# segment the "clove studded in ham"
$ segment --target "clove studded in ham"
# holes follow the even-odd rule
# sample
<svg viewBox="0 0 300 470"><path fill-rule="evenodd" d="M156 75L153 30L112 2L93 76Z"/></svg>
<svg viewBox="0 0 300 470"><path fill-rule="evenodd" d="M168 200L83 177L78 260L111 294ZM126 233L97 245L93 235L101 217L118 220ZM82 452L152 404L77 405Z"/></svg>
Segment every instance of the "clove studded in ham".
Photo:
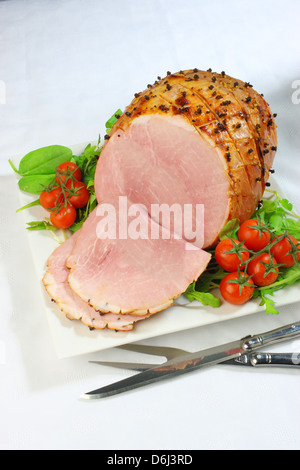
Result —
<svg viewBox="0 0 300 470"><path fill-rule="evenodd" d="M277 139L274 118L266 101L251 85L225 75L195 69L168 75L157 81L146 90L138 94L117 122L108 136L96 169L95 189L99 203L111 195L126 195L135 203L144 204L150 212L151 204L204 204L204 228L205 234L204 247L209 247L215 243L222 228L229 219L238 218L242 222L251 216L263 194L276 151Z"/></svg>
<svg viewBox="0 0 300 470"><path fill-rule="evenodd" d="M251 216L263 194L277 148L276 126L268 104L249 84L222 74L195 69L169 74L138 93L107 136L97 165L94 184L98 205L78 232L52 255L49 261L44 283L49 293L70 318L79 318L89 326L102 325L115 328L115 324L121 324L123 329L130 329L135 321L167 308L206 268L211 255L201 249L212 247L218 240L220 231L229 220L236 218L242 222ZM125 196L129 203L142 205L141 219L145 222L156 224L166 236L155 239L146 236L137 239L117 237L108 239L103 236L103 226L100 230L97 209L107 203L112 204L118 213L117 200ZM151 210L156 205L182 208L200 205L204 208L204 233L201 241L190 236L203 219L196 212L191 229L178 238L175 225L166 226L164 220Z"/></svg>

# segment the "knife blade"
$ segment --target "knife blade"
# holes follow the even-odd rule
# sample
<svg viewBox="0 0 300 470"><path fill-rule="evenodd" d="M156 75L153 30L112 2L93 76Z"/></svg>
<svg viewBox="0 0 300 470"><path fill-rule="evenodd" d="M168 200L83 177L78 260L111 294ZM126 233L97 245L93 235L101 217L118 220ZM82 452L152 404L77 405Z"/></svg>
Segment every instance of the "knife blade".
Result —
<svg viewBox="0 0 300 470"><path fill-rule="evenodd" d="M203 367L224 362L231 359L237 358L258 348L263 345L277 342L292 338L300 334L300 322L296 322L264 333L253 335L249 335L238 340L204 350L186 354L168 361L162 364L147 370L141 372L135 375L117 382L86 393L79 398L88 400L104 398L129 391L147 385L170 378L182 375L189 372L195 371Z"/></svg>

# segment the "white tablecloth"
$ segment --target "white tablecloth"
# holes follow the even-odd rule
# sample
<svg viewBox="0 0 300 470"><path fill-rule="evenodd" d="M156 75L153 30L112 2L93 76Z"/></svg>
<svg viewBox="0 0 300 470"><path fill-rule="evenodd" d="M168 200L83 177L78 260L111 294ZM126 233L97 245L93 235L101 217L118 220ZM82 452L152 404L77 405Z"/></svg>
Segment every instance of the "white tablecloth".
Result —
<svg viewBox="0 0 300 470"><path fill-rule="evenodd" d="M277 179L299 213L300 92L295 88L300 77L300 36L299 23L300 5L297 0L232 1L124 0L99 1L59 0L0 1L0 312L1 318L0 341L0 449L186 449L300 449L300 370L282 369L254 369L218 365L168 382L164 382L105 400L86 402L77 399L82 393L132 374L126 371L94 366L87 361L98 356L93 354L60 360L56 357L40 294L40 285L34 270L23 220L14 213L19 206L16 182L7 159L53 143L68 145L94 140L105 133L104 122L119 108L124 109L135 93L167 72L196 67L221 71L250 82L259 92L263 92L277 118L279 142L275 165ZM236 339L247 334L266 330L300 319L299 303L282 308L279 316L267 316L264 312L195 330L149 340L150 344L164 344L195 349ZM300 340L294 340L289 344L273 346L278 351L300 351Z"/></svg>

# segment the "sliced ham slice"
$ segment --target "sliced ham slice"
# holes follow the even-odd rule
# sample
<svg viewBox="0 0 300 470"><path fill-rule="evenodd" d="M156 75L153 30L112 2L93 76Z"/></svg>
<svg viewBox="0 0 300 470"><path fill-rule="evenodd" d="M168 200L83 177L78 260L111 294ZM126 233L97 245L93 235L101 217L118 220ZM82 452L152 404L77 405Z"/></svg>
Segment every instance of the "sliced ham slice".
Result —
<svg viewBox="0 0 300 470"><path fill-rule="evenodd" d="M47 270L43 278L43 282L48 293L51 297L65 314L68 319L73 320L79 320L90 328L101 329L107 328L120 331L128 331L132 330L135 322L145 319L150 315L139 316L127 315L118 315L111 313L102 314L98 312L87 303L82 300L70 287L67 280L69 274L69 270L66 266L66 260L69 256L80 234L79 230L55 250L48 260L47 266Z"/></svg>
<svg viewBox="0 0 300 470"><path fill-rule="evenodd" d="M222 74L194 69L171 74L157 81L135 97L107 136L97 165L94 184L98 206L90 215L78 234L57 250L50 260L44 281L48 291L70 318L78 318L90 325L114 325L124 320L123 327L129 329L137 318L144 318L168 307L205 270L211 255L201 249L214 246L219 238L220 231L229 220L237 218L242 222L251 216L263 194L277 148L276 126L268 104L249 84ZM99 222L100 215L97 210L110 203L117 209L116 201L125 196L129 203L141 205L142 237L136 239L128 236L105 237L105 229ZM171 221L168 226L165 220L152 210L154 205L180 206L184 215L186 205L193 206L193 225L178 236L177 226ZM197 205L204 205L204 237L192 237L203 215L194 210ZM154 239L143 226L159 226L162 236Z"/></svg>
<svg viewBox="0 0 300 470"><path fill-rule="evenodd" d="M72 252L67 261L67 265L70 270L68 281L70 286L75 293L98 311L138 315L152 314L162 310L172 305L174 299L181 295L192 282L197 279L206 267L210 259L211 255L181 239L177 239L170 233L159 227L162 233L157 239L150 239L150 229L152 221L146 211L141 210L139 218L141 229L140 234L142 238L134 239L130 236L123 239L104 238L105 226L100 227L99 222L104 219L97 214L100 205L90 215L82 227ZM119 213L119 198L112 198L109 203L115 208L117 216ZM128 227L133 219L129 218Z"/></svg>

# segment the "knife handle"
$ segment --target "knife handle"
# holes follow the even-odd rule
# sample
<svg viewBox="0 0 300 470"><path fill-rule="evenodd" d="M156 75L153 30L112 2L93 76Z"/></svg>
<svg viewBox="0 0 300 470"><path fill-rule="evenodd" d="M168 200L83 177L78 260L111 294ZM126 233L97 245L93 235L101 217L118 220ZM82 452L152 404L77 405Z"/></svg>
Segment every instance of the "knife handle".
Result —
<svg viewBox="0 0 300 470"><path fill-rule="evenodd" d="M277 366L287 366L300 367L300 354L294 353L264 353L251 353L250 358L250 362L252 366L272 365Z"/></svg>
<svg viewBox="0 0 300 470"><path fill-rule="evenodd" d="M245 351L251 351L254 349L259 348L264 345L278 342L290 339L299 335L300 335L300 322L296 322L264 333L246 337L242 342L242 346Z"/></svg>

